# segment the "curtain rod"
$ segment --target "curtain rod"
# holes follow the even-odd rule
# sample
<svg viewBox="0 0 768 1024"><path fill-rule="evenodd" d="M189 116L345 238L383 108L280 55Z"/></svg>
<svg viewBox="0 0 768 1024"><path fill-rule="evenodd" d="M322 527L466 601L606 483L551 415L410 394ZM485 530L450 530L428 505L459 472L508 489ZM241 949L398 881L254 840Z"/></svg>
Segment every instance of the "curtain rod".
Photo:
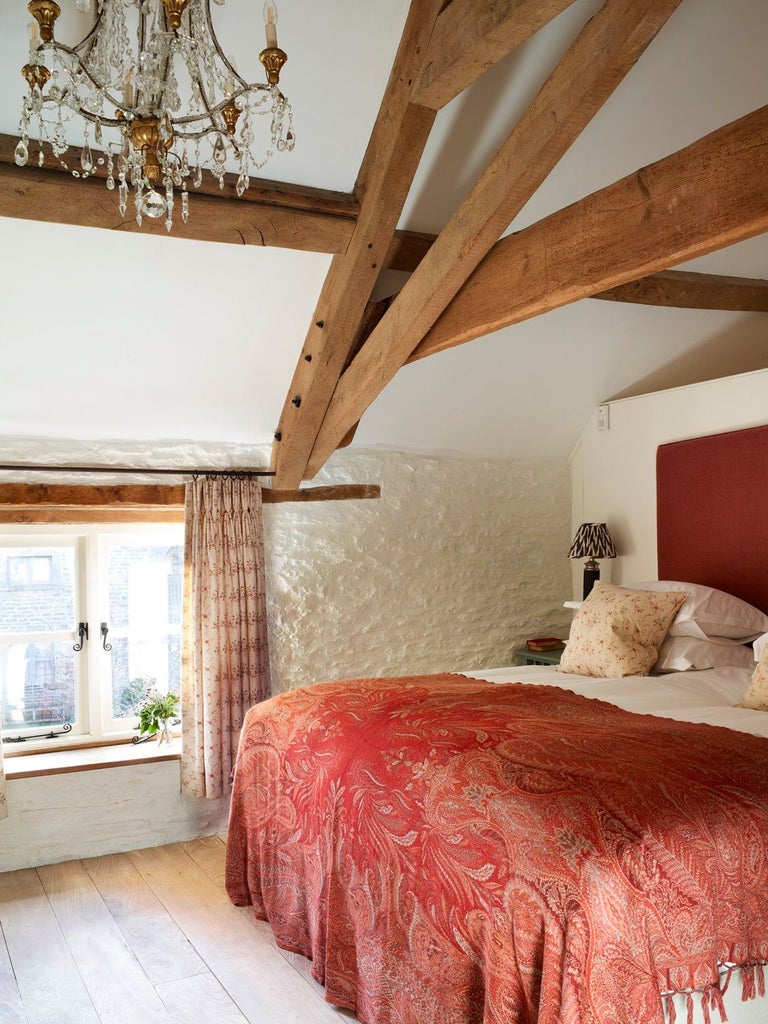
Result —
<svg viewBox="0 0 768 1024"><path fill-rule="evenodd" d="M140 467L136 468L112 466L68 466L41 464L20 464L0 464L0 471L60 472L87 473L115 473L158 475L196 475L219 476L242 475L247 476L270 477L276 475L274 471L262 469L220 468L160 468Z"/></svg>

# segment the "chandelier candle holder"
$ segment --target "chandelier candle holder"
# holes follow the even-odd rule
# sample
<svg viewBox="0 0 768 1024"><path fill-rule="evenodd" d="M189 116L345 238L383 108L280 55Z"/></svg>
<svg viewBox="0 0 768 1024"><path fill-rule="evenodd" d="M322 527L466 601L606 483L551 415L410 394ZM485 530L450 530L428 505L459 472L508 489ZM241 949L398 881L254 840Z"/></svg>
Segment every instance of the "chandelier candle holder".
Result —
<svg viewBox="0 0 768 1024"><path fill-rule="evenodd" d="M120 214L125 217L132 188L136 222L164 217L167 230L172 229L176 192L180 191L182 221L189 219L189 183L199 189L205 167L223 189L228 161L239 169L235 192L241 197L250 184L250 175L261 168L274 153L294 150L292 108L279 88L280 72L288 57L277 45L277 9L273 0L264 3L266 46L259 54L268 82L250 83L239 75L232 59L225 56L214 29L209 0L75 0L78 11L87 14L95 3L94 23L84 39L72 48L54 39L55 23L61 11L57 0L30 0L30 54L22 73L30 92L24 99L15 162L21 167L29 162L30 138L36 135L40 143L37 165L44 166L43 144L47 144L62 167L78 178L87 178L104 166L107 189L117 191ZM70 168L63 158L68 151L67 132L76 119L82 123L84 138L78 167ZM267 118L268 139L257 153L257 118ZM103 151L94 155L90 143Z"/></svg>

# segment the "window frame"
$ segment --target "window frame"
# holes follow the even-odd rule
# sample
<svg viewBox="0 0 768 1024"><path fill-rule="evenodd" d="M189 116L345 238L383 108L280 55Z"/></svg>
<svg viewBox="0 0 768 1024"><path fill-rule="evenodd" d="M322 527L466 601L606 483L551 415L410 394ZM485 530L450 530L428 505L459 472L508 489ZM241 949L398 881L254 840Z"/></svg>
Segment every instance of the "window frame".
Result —
<svg viewBox="0 0 768 1024"><path fill-rule="evenodd" d="M88 622L89 637L76 665L77 693L77 711L71 734L63 734L52 739L27 739L23 743L3 744L3 757L82 747L106 745L129 741L136 735L136 724L120 728L121 720L112 717L111 661L101 645L100 622L108 621L109 590L103 585L109 576L103 563L109 544L121 539L127 543L139 537L184 546L183 521L161 522L135 519L131 522L25 523L0 523L0 547L69 546L61 542L71 537L75 554L75 627L72 632L56 631L44 634L46 641L78 643L77 622ZM40 633L8 633L0 635L2 642L33 642L40 639ZM18 735L5 728L2 736Z"/></svg>
<svg viewBox="0 0 768 1024"><path fill-rule="evenodd" d="M106 621L109 627L108 643L123 636L130 637L130 627L112 627L109 600L110 593L108 563L110 546L116 544L128 547L132 538L140 537L143 544L151 543L161 546L173 537L178 538L175 546L180 546L183 552L184 538L183 527L180 531L178 526L160 526L156 524L135 524L134 529L128 530L125 526L108 525L94 529L96 553L89 563L96 571L98 578L95 589L98 596L99 614L98 623ZM122 720L111 714L113 688L111 659L101 660L106 666L99 688L101 705L99 722L102 736L126 732L119 727ZM178 635L180 646L182 625L180 616L178 623L172 623L169 615L167 623L167 637ZM96 637L99 654L103 653L103 642L100 634Z"/></svg>
<svg viewBox="0 0 768 1024"><path fill-rule="evenodd" d="M79 623L85 579L83 574L84 560L83 539L73 531L52 533L49 527L43 531L26 526L23 531L16 532L17 528L0 526L0 549L19 547L29 548L58 547L71 549L73 558L73 583L72 630L54 629L43 631L0 632L0 640L3 644L36 643L66 643L72 645L78 642L77 624ZM77 712L71 731L81 737L84 733L86 724L83 713L87 709L83 674L75 660L76 691L75 696ZM44 740L37 741L27 740L17 748L30 750L34 747L43 746ZM2 755L7 756L14 753L16 744L12 747L5 743ZM8 734L11 730L3 730L0 723L0 734ZM46 724L41 722L39 729L44 730ZM61 726L51 725L53 730Z"/></svg>

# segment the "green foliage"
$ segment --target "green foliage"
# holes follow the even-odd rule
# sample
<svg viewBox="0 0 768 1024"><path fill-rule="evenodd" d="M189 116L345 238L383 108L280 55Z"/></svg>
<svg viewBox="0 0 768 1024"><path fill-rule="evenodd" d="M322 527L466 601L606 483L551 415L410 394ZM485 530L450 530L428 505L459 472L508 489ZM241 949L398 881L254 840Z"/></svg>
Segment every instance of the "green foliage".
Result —
<svg viewBox="0 0 768 1024"><path fill-rule="evenodd" d="M113 696L113 716L118 717L130 717L137 713L137 705L149 691L154 688L156 682L155 678L134 677L123 686L118 695Z"/></svg>
<svg viewBox="0 0 768 1024"><path fill-rule="evenodd" d="M153 688L147 690L144 697L139 704L137 710L140 726L140 733L153 735L159 731L162 721L177 717L179 713L179 696L174 692L162 693Z"/></svg>

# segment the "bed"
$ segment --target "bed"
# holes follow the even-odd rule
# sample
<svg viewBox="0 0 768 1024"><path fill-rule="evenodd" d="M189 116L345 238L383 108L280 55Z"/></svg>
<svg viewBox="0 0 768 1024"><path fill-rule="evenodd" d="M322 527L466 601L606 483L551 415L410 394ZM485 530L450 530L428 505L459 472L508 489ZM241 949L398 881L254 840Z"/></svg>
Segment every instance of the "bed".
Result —
<svg viewBox="0 0 768 1024"><path fill-rule="evenodd" d="M764 965L768 959L768 729L768 714L738 706L752 678L753 663L740 637L717 637L715 651L742 651L740 663L616 679L519 667L479 672L325 683L280 695L248 712L235 771L227 855L227 888L231 899L270 921L279 945L308 957L329 1001L354 1010L365 1024L657 1024L727 1019L739 1024L766 1021ZM684 579L666 528L658 566L669 580ZM686 606L678 604L664 627L664 643L701 644L698 636L671 637Z"/></svg>

